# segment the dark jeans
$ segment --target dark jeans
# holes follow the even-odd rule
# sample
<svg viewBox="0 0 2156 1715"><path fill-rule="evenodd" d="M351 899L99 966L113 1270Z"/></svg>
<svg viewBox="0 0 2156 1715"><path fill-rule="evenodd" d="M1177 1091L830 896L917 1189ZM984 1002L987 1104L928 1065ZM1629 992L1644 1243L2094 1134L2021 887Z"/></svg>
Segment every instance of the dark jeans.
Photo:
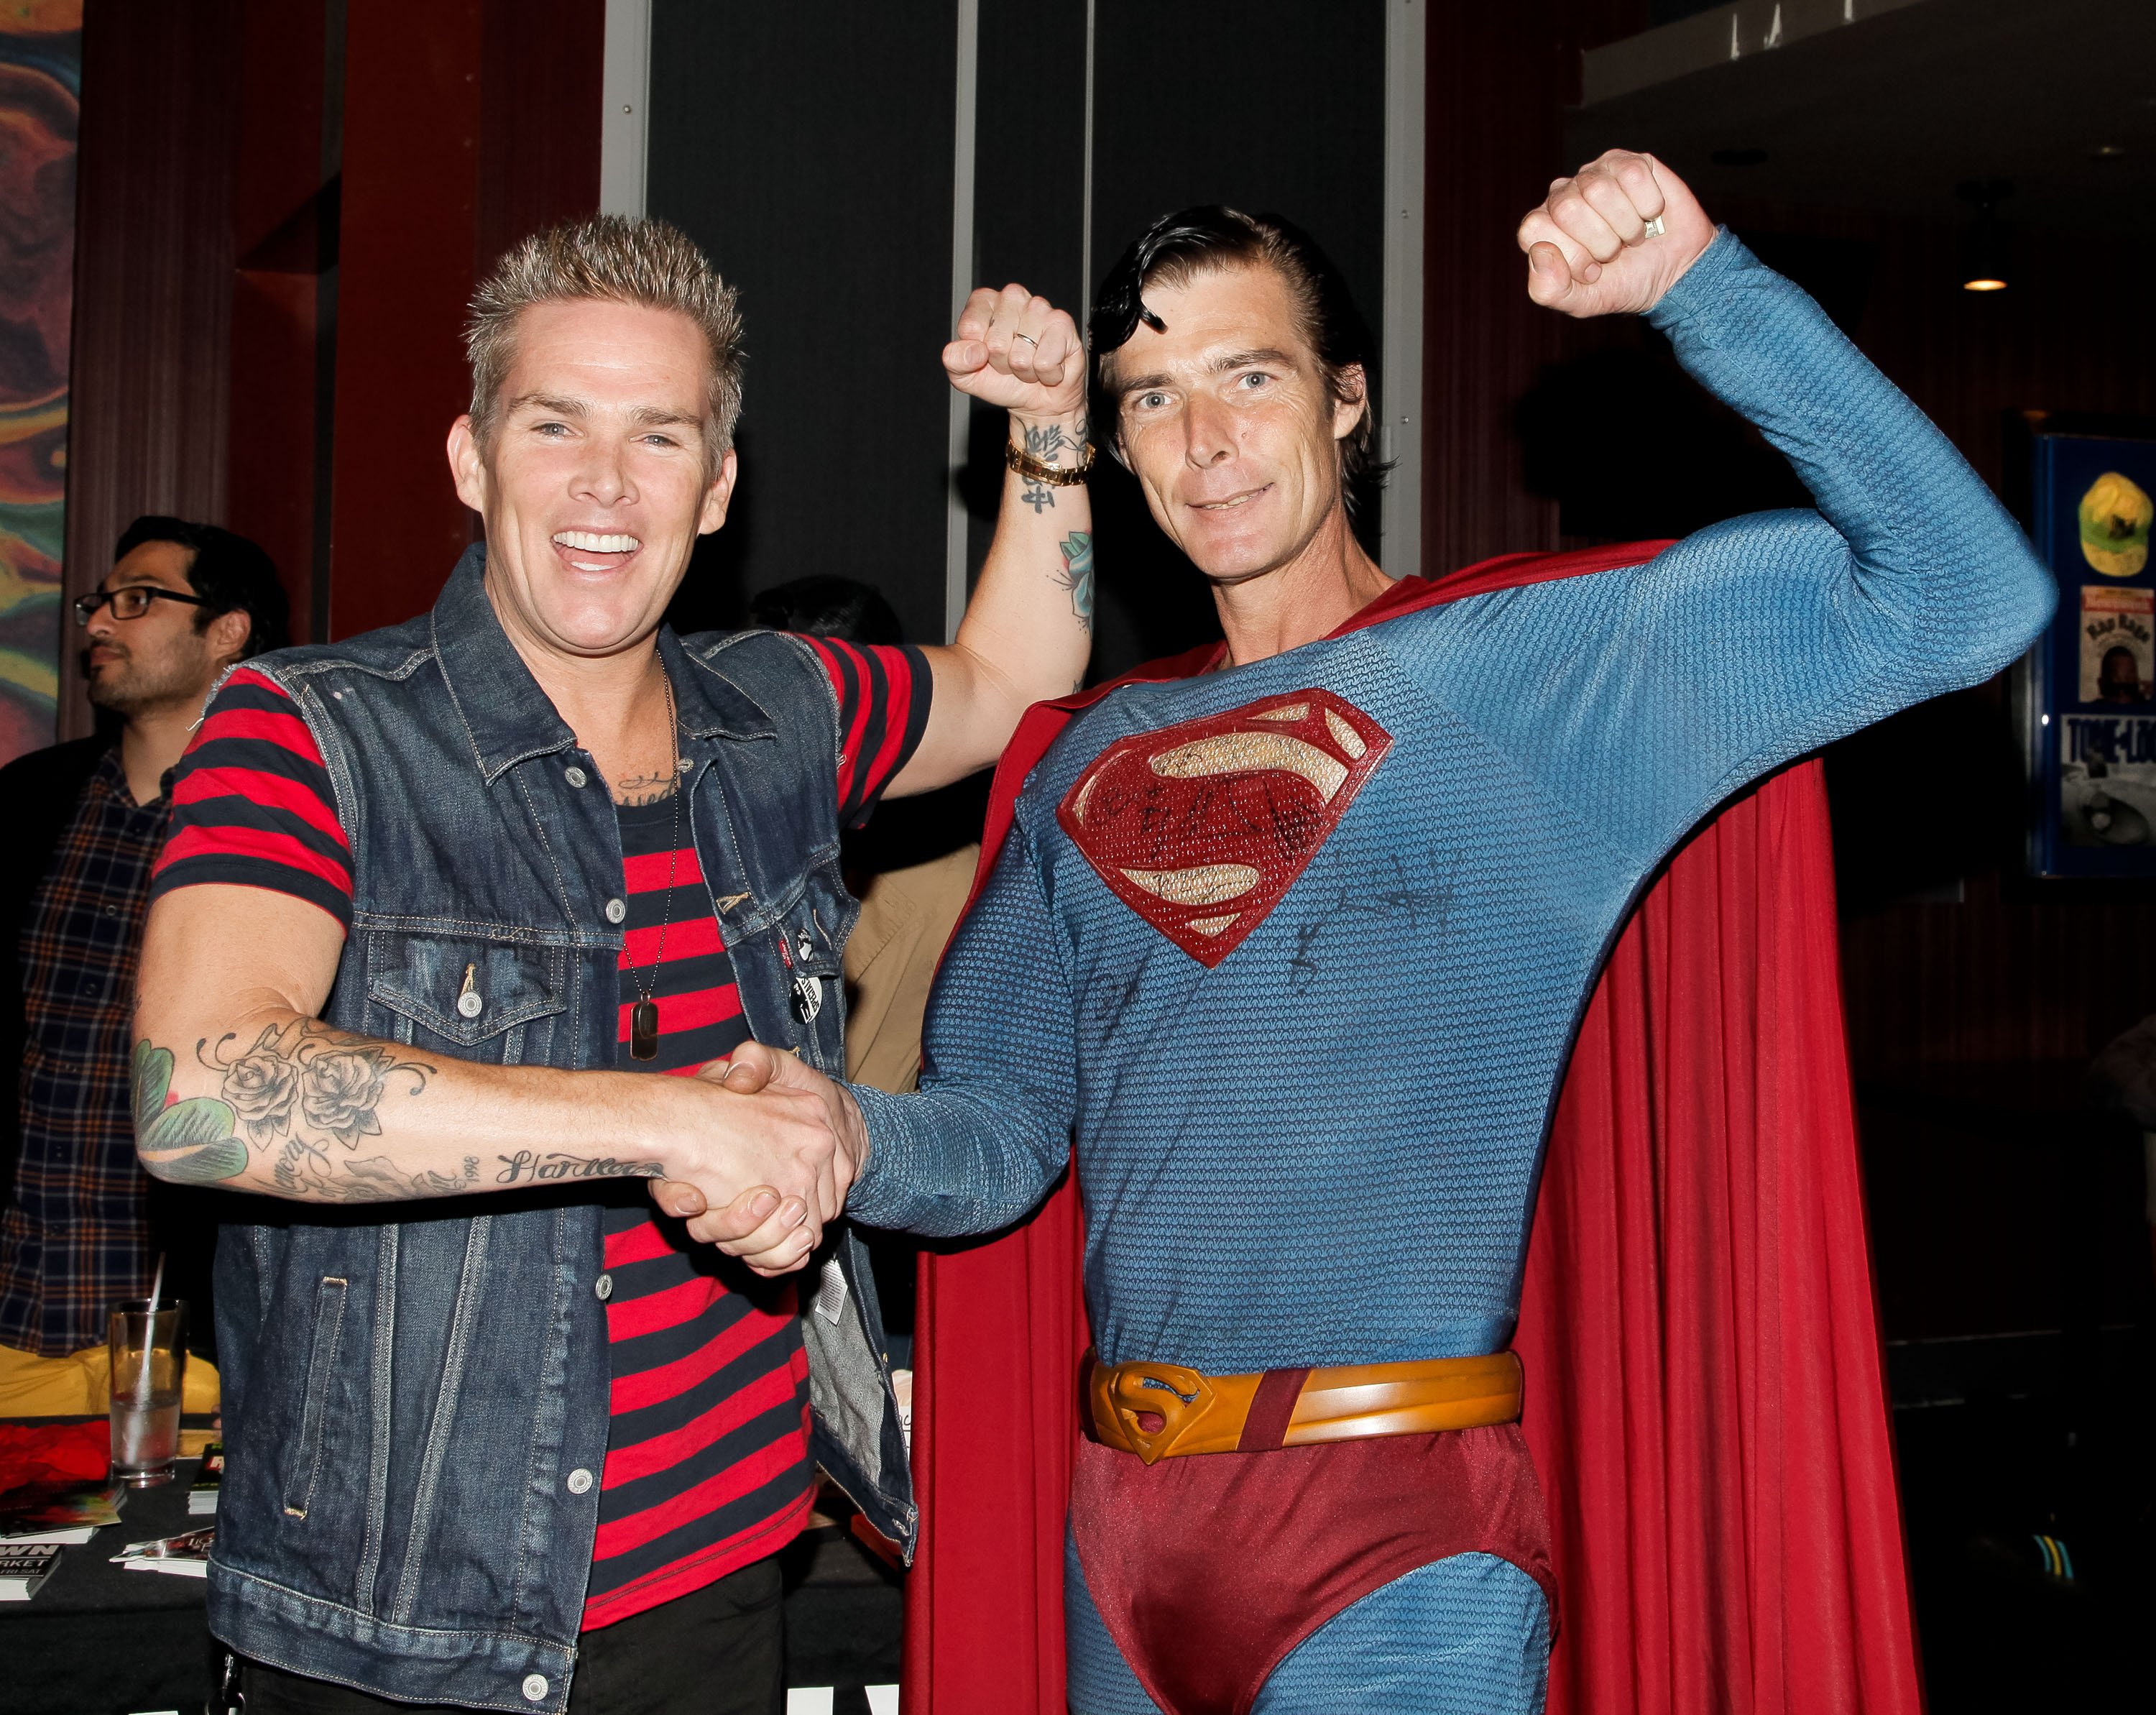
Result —
<svg viewBox="0 0 2156 1715"><path fill-rule="evenodd" d="M781 1578L776 1558L767 1558L696 1592L582 1636L568 1706L569 1715L780 1715L784 1705ZM446 1706L421 1706L382 1699L336 1683L307 1678L250 1661L242 1673L248 1715L421 1715Z"/></svg>

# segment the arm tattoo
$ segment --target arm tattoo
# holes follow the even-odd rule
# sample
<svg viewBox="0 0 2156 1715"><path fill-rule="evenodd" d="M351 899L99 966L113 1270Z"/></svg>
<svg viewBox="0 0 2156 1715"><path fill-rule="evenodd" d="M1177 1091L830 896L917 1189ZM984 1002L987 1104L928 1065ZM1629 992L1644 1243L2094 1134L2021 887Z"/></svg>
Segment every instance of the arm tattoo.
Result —
<svg viewBox="0 0 2156 1715"><path fill-rule="evenodd" d="M1091 633L1094 605L1094 564L1091 534L1086 531L1075 531L1067 535L1059 545L1062 565L1053 576L1070 594L1073 610L1082 629Z"/></svg>
<svg viewBox="0 0 2156 1715"><path fill-rule="evenodd" d="M369 1202L440 1194L467 1188L479 1178L477 1158L465 1158L461 1174L405 1173L383 1156L348 1160L331 1154L332 1143L349 1154L362 1138L381 1135L377 1110L392 1078L410 1076L409 1095L420 1094L435 1068L419 1061L402 1061L382 1045L303 1019L288 1026L266 1026L249 1049L238 1050L234 1035L197 1043L197 1062L220 1076L218 1096L171 1099L174 1053L143 1040L134 1050L132 1082L138 1147L146 1168L159 1178L185 1183L211 1183L239 1178L249 1166L251 1148L270 1155L270 1178L287 1194L335 1201Z"/></svg>
<svg viewBox="0 0 2156 1715"><path fill-rule="evenodd" d="M598 1178L628 1177L663 1178L663 1164L650 1161L627 1161L611 1157L583 1157L554 1151L537 1152L526 1149L496 1158L504 1166L495 1177L495 1183L502 1185Z"/></svg>
<svg viewBox="0 0 2156 1715"><path fill-rule="evenodd" d="M1086 423L1081 421L1075 439L1067 436L1060 424L1024 427L1024 451L1040 463L1054 465L1062 462L1062 455L1067 452L1074 465L1082 458L1088 429ZM1020 499L1031 506L1038 516L1045 508L1055 506L1054 489L1049 485L1029 480Z"/></svg>
<svg viewBox="0 0 2156 1715"><path fill-rule="evenodd" d="M169 1099L169 1086L176 1060L171 1050L157 1047L146 1040L137 1043L131 1061L131 1080L138 1150L146 1170L162 1179L182 1183L208 1183L231 1178L244 1171L249 1160L247 1147L234 1134L235 1112L228 1103L214 1098L194 1097L176 1101Z"/></svg>
<svg viewBox="0 0 2156 1715"><path fill-rule="evenodd" d="M309 1194L320 1199L355 1204L410 1200L450 1194L468 1189L478 1182L478 1158L465 1157L459 1173L445 1174L429 1170L411 1174L402 1171L385 1156L340 1163L346 1178L318 1177L303 1181ZM280 1184L286 1182L280 1172Z"/></svg>

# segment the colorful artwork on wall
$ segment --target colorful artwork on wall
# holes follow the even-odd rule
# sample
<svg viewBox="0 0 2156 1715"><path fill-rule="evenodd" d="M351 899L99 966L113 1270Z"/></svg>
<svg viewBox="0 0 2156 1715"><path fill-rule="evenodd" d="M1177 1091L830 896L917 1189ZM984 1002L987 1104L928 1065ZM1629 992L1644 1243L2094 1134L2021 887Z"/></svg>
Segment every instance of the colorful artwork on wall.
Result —
<svg viewBox="0 0 2156 1715"><path fill-rule="evenodd" d="M61 561L64 539L78 109L83 0L0 0L0 763L51 742L54 737L59 656L62 645Z"/></svg>

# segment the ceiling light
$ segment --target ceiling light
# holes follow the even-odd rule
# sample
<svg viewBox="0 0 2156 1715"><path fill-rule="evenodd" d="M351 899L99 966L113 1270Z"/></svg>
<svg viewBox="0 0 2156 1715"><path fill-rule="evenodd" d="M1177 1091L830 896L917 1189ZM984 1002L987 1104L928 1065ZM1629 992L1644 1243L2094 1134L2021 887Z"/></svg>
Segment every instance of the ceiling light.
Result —
<svg viewBox="0 0 2156 1715"><path fill-rule="evenodd" d="M2091 151L2092 158L2102 160L2122 159L2128 151L2124 145L2115 142L2107 142L2095 146Z"/></svg>
<svg viewBox="0 0 2156 1715"><path fill-rule="evenodd" d="M1956 196L1975 205L1976 219L1966 233L1961 280L1963 290L1973 292L1994 292L2007 290L2010 278L2008 231L1997 217L1997 203L2014 193L2011 182L2002 180L1964 182L1957 187Z"/></svg>

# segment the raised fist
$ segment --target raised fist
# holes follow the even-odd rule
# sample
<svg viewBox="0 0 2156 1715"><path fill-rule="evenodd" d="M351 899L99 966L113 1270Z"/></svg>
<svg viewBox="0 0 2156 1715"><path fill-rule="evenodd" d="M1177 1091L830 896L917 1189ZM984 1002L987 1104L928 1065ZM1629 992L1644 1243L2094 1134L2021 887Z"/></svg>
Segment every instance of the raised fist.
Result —
<svg viewBox="0 0 2156 1715"><path fill-rule="evenodd" d="M1715 228L1687 187L1651 155L1612 150L1568 177L1553 181L1547 200L1522 220L1516 236L1529 263L1528 293L1535 302L1577 317L1645 311L1658 301L1712 241Z"/></svg>
<svg viewBox="0 0 2156 1715"><path fill-rule="evenodd" d="M943 362L954 388L1026 418L1075 418L1085 409L1086 367L1084 348L1070 316L1014 283L998 291L980 287L971 294L957 321L953 341L944 348Z"/></svg>

